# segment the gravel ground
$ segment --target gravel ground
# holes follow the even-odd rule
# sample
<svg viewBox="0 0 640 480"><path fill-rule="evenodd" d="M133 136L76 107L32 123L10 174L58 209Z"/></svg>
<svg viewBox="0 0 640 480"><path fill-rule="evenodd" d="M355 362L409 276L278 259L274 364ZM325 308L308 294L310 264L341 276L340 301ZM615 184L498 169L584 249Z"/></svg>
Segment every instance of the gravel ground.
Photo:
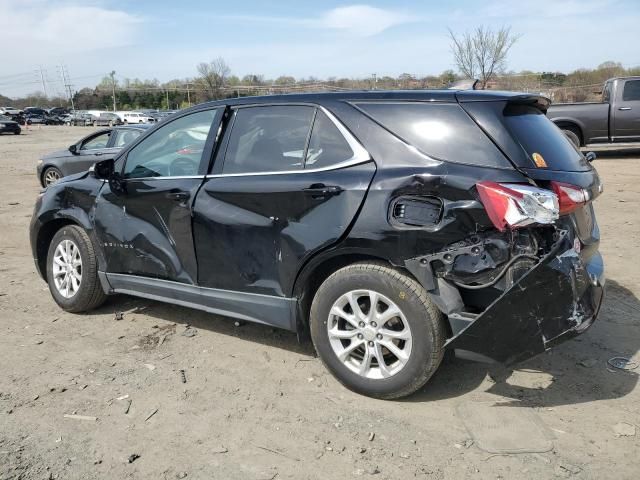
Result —
<svg viewBox="0 0 640 480"><path fill-rule="evenodd" d="M595 163L605 183L605 194L596 201L608 278L607 298L599 320L588 333L509 371L459 359L448 360L423 390L403 401L377 401L346 391L324 369L309 345L300 345L293 334L257 325L235 326L232 320L182 308L123 296L112 297L101 309L86 315L66 314L55 305L44 282L36 275L28 242L28 225L39 186L34 174L39 155L69 145L91 129L78 127L32 127L21 136L0 135L0 479L174 479L328 479L370 477L384 479L433 478L524 478L637 479L640 474L640 393L636 373L607 368L607 360L617 355L640 357L640 272L637 253L640 248L640 151L604 152ZM498 416L534 416L546 433L552 449L542 453L491 454L468 432L460 414L460 406L475 406L487 401ZM508 434L525 443L530 435L525 424L511 427ZM123 320L116 320L114 312L124 312Z"/></svg>

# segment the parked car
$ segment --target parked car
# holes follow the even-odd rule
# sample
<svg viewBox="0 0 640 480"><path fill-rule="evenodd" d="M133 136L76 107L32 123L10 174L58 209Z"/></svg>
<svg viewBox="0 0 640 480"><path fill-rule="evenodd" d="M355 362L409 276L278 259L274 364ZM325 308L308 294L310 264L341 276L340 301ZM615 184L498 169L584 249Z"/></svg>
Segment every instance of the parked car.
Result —
<svg viewBox="0 0 640 480"><path fill-rule="evenodd" d="M49 109L48 114L51 116L61 116L69 113L69 109L65 107L56 107Z"/></svg>
<svg viewBox="0 0 640 480"><path fill-rule="evenodd" d="M69 312L83 312L99 306L111 293L126 293L291 330L310 337L323 363L344 385L363 394L386 399L405 396L422 387L441 363L445 349L469 351L508 364L526 359L585 331L597 317L603 294L603 262L598 250L599 232L591 202L602 192L598 174L589 162L544 115L549 99L531 94L448 90L444 91L350 92L227 99L184 110L147 132L112 159L98 162L92 171L54 183L38 198L31 224L31 244L37 268L59 306Z"/></svg>
<svg viewBox="0 0 640 480"><path fill-rule="evenodd" d="M0 107L0 114L7 115L18 115L23 112L22 111L22 110L12 107Z"/></svg>
<svg viewBox="0 0 640 480"><path fill-rule="evenodd" d="M175 110L167 110L163 111L159 111L152 113L150 113L150 116L157 122L165 120L177 111Z"/></svg>
<svg viewBox="0 0 640 480"><path fill-rule="evenodd" d="M6 115L0 115L0 134L5 133L12 133L17 135L21 133L21 129L19 124L10 117Z"/></svg>
<svg viewBox="0 0 640 480"><path fill-rule="evenodd" d="M73 112L70 117L65 118L65 124L69 126L87 126L92 125L93 116L87 113L81 112Z"/></svg>
<svg viewBox="0 0 640 480"><path fill-rule="evenodd" d="M559 127L560 127L577 147L592 144L630 142L640 142L640 77L620 77L608 80L604 85L601 102L558 104L551 105L547 112L547 116Z"/></svg>
<svg viewBox="0 0 640 480"><path fill-rule="evenodd" d="M73 144L64 150L54 152L44 156L37 163L37 175L41 184L46 187L56 182L63 177L87 170L97 161L112 158L125 146L130 143L143 133L148 126L144 125L132 127L116 127L109 129L105 129L92 133Z"/></svg>
<svg viewBox="0 0 640 480"><path fill-rule="evenodd" d="M120 117L114 113L102 112L99 116L91 115L91 123L94 127L97 126L108 126L121 125L124 123L120 119Z"/></svg>
<svg viewBox="0 0 640 480"><path fill-rule="evenodd" d="M153 118L141 113L137 112L128 112L124 111L122 112L115 112L124 124L151 123L155 121Z"/></svg>
<svg viewBox="0 0 640 480"><path fill-rule="evenodd" d="M46 116L48 115L48 111L42 108L38 107L26 107L23 111L24 114L27 115L31 114L34 115Z"/></svg>
<svg viewBox="0 0 640 480"><path fill-rule="evenodd" d="M27 125L38 124L46 124L47 122L47 118L49 118L45 115L40 114L36 113L26 113L24 117L25 118L25 122Z"/></svg>

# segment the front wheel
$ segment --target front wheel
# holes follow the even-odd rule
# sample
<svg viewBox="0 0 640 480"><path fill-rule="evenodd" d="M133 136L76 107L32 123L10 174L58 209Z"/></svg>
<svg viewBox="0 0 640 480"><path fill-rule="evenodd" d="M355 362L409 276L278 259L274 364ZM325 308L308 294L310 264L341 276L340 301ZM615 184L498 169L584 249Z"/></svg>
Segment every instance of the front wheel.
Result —
<svg viewBox="0 0 640 480"><path fill-rule="evenodd" d="M47 259L47 280L51 294L58 305L65 310L71 312L85 312L97 307L105 301L106 296L99 282L97 261L93 245L86 232L80 227L73 225L68 225L59 230L55 235L49 247Z"/></svg>
<svg viewBox="0 0 640 480"><path fill-rule="evenodd" d="M319 288L313 300L310 313L310 327L313 343L322 361L340 382L348 388L364 395L385 399L400 398L414 393L426 383L438 367L444 355L445 329L442 315L428 297L423 287L410 277L381 263L358 263L343 268L331 275Z"/></svg>
<svg viewBox="0 0 640 480"><path fill-rule="evenodd" d="M53 167L49 167L45 169L45 170L42 176L42 183L44 187L46 187L58 181L63 176L61 172L57 168Z"/></svg>

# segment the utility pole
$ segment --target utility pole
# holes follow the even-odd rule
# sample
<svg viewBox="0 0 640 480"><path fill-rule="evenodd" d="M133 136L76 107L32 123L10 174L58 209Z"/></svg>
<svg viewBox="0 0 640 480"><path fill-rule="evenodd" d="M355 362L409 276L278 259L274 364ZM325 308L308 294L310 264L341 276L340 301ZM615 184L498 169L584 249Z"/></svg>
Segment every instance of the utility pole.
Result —
<svg viewBox="0 0 640 480"><path fill-rule="evenodd" d="M188 82L186 83L187 89L187 94L188 104L189 108L191 106L190 93L190 82Z"/></svg>
<svg viewBox="0 0 640 480"><path fill-rule="evenodd" d="M68 95L71 104L72 110L76 111L75 110L72 88L66 67L64 64L60 65L60 70L62 78L63 84Z"/></svg>
<svg viewBox="0 0 640 480"><path fill-rule="evenodd" d="M372 73L372 88L374 91L377 87L377 73Z"/></svg>
<svg viewBox="0 0 640 480"><path fill-rule="evenodd" d="M166 96L167 110L169 110L170 109L169 100L168 90L165 90Z"/></svg>
<svg viewBox="0 0 640 480"><path fill-rule="evenodd" d="M47 93L46 84L45 80L44 73L42 66L40 64L39 68L39 71L43 89L44 95L46 99L48 97Z"/></svg>
<svg viewBox="0 0 640 480"><path fill-rule="evenodd" d="M110 75L112 82L112 88L113 108L114 113L116 110L116 105L115 86L115 71L111 71L109 75Z"/></svg>

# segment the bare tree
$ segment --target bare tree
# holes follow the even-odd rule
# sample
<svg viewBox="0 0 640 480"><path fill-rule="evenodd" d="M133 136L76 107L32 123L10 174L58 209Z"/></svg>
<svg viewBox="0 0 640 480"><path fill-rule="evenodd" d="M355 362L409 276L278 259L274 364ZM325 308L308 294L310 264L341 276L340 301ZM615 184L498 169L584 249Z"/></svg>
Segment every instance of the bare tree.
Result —
<svg viewBox="0 0 640 480"><path fill-rule="evenodd" d="M225 85L230 72L230 68L226 62L222 57L219 57L208 63L203 62L198 65L197 69L200 75L198 81L203 87L208 97L216 99L221 97L221 90Z"/></svg>
<svg viewBox="0 0 640 480"><path fill-rule="evenodd" d="M503 27L496 31L484 26L480 26L471 33L467 32L457 37L450 28L449 34L451 41L451 48L455 62L462 74L471 79L480 79L482 88L486 88L488 82L499 72L503 70L506 65L506 55L515 42L519 39L519 35L512 35L510 27Z"/></svg>

